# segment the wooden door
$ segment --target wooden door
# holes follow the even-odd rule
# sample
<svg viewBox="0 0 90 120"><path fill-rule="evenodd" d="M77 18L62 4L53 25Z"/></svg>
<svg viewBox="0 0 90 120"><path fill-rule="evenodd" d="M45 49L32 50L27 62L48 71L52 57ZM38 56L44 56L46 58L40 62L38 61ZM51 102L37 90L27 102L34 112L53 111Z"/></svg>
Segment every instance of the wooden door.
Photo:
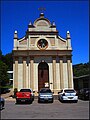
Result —
<svg viewBox="0 0 90 120"><path fill-rule="evenodd" d="M49 68L47 63L45 62L41 62L38 67L38 90L39 92L40 88L44 88L45 87L45 83L49 83Z"/></svg>

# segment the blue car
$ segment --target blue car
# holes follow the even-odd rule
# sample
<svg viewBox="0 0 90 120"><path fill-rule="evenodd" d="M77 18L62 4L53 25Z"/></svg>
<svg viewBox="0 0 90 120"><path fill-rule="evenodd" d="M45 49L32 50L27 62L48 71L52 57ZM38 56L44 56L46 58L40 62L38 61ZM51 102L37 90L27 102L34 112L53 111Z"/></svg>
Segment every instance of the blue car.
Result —
<svg viewBox="0 0 90 120"><path fill-rule="evenodd" d="M38 99L38 103L43 102L49 102L53 103L53 99L54 101L53 96L53 92L48 88L41 88L39 92Z"/></svg>
<svg viewBox="0 0 90 120"><path fill-rule="evenodd" d="M4 98L1 98L0 96L0 110L2 110L4 108L5 102Z"/></svg>

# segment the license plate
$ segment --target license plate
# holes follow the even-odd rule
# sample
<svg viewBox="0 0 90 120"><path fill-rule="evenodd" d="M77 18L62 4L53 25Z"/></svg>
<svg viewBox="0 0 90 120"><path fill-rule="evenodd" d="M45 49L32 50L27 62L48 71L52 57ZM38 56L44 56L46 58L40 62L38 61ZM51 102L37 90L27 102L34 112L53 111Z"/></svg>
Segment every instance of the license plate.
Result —
<svg viewBox="0 0 90 120"><path fill-rule="evenodd" d="M74 97L69 97L67 98L72 99Z"/></svg>
<svg viewBox="0 0 90 120"><path fill-rule="evenodd" d="M25 100L20 100L23 102L25 102Z"/></svg>
<svg viewBox="0 0 90 120"><path fill-rule="evenodd" d="M43 98L46 100L48 100L48 97Z"/></svg>

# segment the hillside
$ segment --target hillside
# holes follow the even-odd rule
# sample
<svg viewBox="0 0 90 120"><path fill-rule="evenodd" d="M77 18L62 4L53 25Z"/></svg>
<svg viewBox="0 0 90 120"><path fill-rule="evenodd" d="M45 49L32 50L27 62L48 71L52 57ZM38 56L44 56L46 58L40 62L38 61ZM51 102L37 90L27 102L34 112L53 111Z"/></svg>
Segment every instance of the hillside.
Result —
<svg viewBox="0 0 90 120"><path fill-rule="evenodd" d="M83 63L85 64L82 63L74 65L73 66L73 75L77 77L84 75L88 75L90 72L90 68L89 70L90 65L89 61L88 63Z"/></svg>

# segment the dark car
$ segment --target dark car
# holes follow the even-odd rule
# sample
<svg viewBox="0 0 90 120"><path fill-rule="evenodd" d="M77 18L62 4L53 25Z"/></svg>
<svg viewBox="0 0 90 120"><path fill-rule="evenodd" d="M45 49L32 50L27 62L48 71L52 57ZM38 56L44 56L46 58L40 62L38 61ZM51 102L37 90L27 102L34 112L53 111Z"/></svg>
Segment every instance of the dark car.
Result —
<svg viewBox="0 0 90 120"><path fill-rule="evenodd" d="M90 98L90 89L88 88L84 88L80 90L78 94L79 98L85 100L89 100Z"/></svg>
<svg viewBox="0 0 90 120"><path fill-rule="evenodd" d="M2 110L5 104L5 102L4 98L1 98L0 96L0 110Z"/></svg>
<svg viewBox="0 0 90 120"><path fill-rule="evenodd" d="M10 89L8 88L0 88L0 94L4 94L10 92Z"/></svg>
<svg viewBox="0 0 90 120"><path fill-rule="evenodd" d="M41 88L39 92L38 99L38 103L43 102L49 102L53 103L53 92L48 88Z"/></svg>

